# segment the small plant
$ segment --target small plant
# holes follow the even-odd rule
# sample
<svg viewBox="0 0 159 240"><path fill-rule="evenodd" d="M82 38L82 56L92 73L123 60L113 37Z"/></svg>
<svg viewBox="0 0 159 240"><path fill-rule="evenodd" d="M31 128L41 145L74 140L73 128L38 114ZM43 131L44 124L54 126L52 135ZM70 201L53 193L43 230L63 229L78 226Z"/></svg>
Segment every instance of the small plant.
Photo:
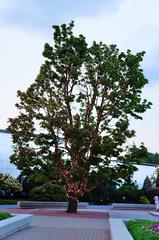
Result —
<svg viewBox="0 0 159 240"><path fill-rule="evenodd" d="M139 200L139 203L144 204L150 204L150 202L146 196L141 196Z"/></svg>
<svg viewBox="0 0 159 240"><path fill-rule="evenodd" d="M152 230L156 232L159 232L159 224L156 224L152 225Z"/></svg>
<svg viewBox="0 0 159 240"><path fill-rule="evenodd" d="M0 212L0 220L2 220L12 217L12 215L10 213L6 212Z"/></svg>

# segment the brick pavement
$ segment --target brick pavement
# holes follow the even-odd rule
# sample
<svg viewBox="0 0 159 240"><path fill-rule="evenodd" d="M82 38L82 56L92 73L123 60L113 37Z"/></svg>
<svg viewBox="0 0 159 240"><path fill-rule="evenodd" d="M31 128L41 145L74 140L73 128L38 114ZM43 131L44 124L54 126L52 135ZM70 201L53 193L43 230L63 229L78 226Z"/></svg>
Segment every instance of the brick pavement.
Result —
<svg viewBox="0 0 159 240"><path fill-rule="evenodd" d="M61 217L69 217L74 218L72 217L79 218L91 218L95 219L97 218L104 219L108 218L108 214L107 212L103 212L87 211L78 210L78 213L69 213L69 214L64 211L66 210L62 210L46 209L0 209L1 212L6 212L6 211L10 213L17 214L15 213L20 214L20 213L29 214L33 214L37 216L44 216Z"/></svg>
<svg viewBox="0 0 159 240"><path fill-rule="evenodd" d="M66 217L77 218L83 218L100 219L104 219L108 218L108 213L106 212L97 212L83 211L81 210L77 212L79 213L67 213L62 210L63 211L56 210L58 211L54 210L50 210L38 209L34 212L34 215L39 216L50 216L55 217L53 216L58 217L64 217L68 216Z"/></svg>
<svg viewBox="0 0 159 240"><path fill-rule="evenodd" d="M31 210L25 210L25 213L30 211L31 212L33 211L34 216L33 218L33 222L30 227L20 231L4 239L5 240L109 240L109 229L108 216L106 213L96 212L83 212L81 211L77 214L67 214L63 211L47 210L29 209ZM10 210L10 212L15 212L15 210ZM20 210L22 209L17 209Z"/></svg>

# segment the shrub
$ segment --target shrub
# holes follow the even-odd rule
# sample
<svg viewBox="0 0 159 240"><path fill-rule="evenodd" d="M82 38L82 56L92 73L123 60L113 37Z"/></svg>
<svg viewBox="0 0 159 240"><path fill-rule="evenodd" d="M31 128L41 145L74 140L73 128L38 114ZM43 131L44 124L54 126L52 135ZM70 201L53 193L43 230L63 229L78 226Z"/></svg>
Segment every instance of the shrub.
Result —
<svg viewBox="0 0 159 240"><path fill-rule="evenodd" d="M146 196L141 196L139 200L139 203L144 204L150 204L150 202Z"/></svg>
<svg viewBox="0 0 159 240"><path fill-rule="evenodd" d="M139 200L143 194L142 190L138 189L138 187L133 183L128 185L126 184L125 184L118 190L119 194L119 195L124 197L124 201L130 203L138 203L139 201Z"/></svg>
<svg viewBox="0 0 159 240"><path fill-rule="evenodd" d="M5 197L5 195L9 196L13 195L13 196L22 191L22 186L20 182L16 179L7 174L0 174L0 190L2 194L3 192L3 194L0 195L3 195L4 194Z"/></svg>
<svg viewBox="0 0 159 240"><path fill-rule="evenodd" d="M36 187L31 190L31 194L30 195L31 199L35 200L50 201L65 201L66 199L66 194L63 187L61 185L57 184L53 184L49 182L48 182L40 186Z"/></svg>
<svg viewBox="0 0 159 240"><path fill-rule="evenodd" d="M159 188L148 188L150 189L145 189L144 191L144 195L149 199L150 203L154 204L154 196L157 196L155 195L159 196Z"/></svg>

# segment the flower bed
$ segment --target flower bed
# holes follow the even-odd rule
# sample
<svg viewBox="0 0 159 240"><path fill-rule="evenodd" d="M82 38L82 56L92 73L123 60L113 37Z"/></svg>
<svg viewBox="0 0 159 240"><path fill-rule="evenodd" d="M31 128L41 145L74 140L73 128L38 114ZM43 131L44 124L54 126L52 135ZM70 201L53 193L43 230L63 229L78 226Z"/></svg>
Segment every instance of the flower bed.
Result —
<svg viewBox="0 0 159 240"><path fill-rule="evenodd" d="M128 220L130 221L126 221L125 223L134 240L159 240L159 222L147 220Z"/></svg>

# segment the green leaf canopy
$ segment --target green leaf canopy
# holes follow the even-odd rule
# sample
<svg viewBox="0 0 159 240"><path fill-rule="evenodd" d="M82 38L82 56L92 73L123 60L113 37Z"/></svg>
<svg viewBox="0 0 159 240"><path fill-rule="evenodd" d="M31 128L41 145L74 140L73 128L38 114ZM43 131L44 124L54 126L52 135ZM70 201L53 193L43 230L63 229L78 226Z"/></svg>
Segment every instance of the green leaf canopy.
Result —
<svg viewBox="0 0 159 240"><path fill-rule="evenodd" d="M148 83L139 64L143 61L144 52L133 54L129 49L126 53L120 52L116 45L107 45L100 42L98 43L94 41L89 47L83 35L75 36L73 32L74 23L72 21L69 25L53 26L53 44L45 44L43 54L46 60L40 69L38 76L30 87L24 92L18 91L18 95L19 101L16 105L19 111L19 115L15 118L10 119L9 131L13 134L14 152L10 159L22 171L24 175L30 174L35 171L45 175L53 181L59 181L64 184L68 196L77 199L87 191L87 184L92 169L98 170L108 164L109 160L113 157L119 157L123 150L123 145L129 137L134 136L135 132L129 129L129 118L142 119L141 114L145 112L147 108L150 108L151 103L146 100L141 98L142 88Z"/></svg>

